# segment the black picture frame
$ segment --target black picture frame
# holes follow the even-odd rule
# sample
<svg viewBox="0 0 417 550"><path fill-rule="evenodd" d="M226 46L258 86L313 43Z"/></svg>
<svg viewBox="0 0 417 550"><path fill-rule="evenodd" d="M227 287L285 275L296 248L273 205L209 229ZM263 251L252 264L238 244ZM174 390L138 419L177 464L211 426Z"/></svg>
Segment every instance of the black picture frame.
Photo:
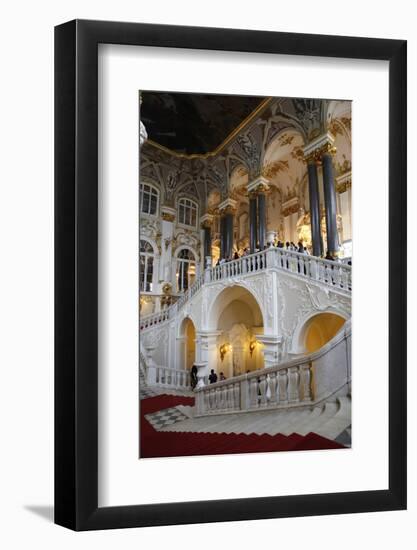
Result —
<svg viewBox="0 0 417 550"><path fill-rule="evenodd" d="M205 28L97 21L74 20L55 27L55 523L76 530L86 530L302 516L406 509L406 151L406 40L395 40L211 28ZM389 61L389 247L389 359L389 488L385 490L269 497L111 507L98 507L98 313L98 44L119 44L360 59Z"/></svg>

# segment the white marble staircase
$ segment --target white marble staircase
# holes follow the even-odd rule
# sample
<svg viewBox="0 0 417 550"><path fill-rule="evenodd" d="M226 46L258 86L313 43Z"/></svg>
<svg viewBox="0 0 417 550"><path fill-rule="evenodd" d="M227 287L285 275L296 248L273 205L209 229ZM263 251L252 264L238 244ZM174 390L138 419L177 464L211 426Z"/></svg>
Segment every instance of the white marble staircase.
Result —
<svg viewBox="0 0 417 550"><path fill-rule="evenodd" d="M280 434L287 436L295 433L304 436L311 432L331 440L335 440L348 429L350 435L351 423L351 397L349 395L330 399L321 404L294 410L271 410L257 411L248 413L228 414L204 417L195 417L195 407L180 406L176 407L189 418L163 428L159 431L174 432L179 432L241 434L264 434L273 435Z"/></svg>

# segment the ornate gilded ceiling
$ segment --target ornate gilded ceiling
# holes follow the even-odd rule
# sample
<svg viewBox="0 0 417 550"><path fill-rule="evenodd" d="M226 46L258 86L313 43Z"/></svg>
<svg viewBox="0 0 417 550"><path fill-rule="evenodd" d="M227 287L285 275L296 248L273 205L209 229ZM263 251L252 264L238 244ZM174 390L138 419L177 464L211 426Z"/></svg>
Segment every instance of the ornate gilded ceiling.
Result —
<svg viewBox="0 0 417 550"><path fill-rule="evenodd" d="M140 93L142 98L141 113L141 119L147 130L149 138L155 142L178 153L193 154L204 154L214 150L260 105L265 98L261 97L207 94L170 93L150 92L144 91Z"/></svg>
<svg viewBox="0 0 417 550"><path fill-rule="evenodd" d="M290 200L294 193L299 193L306 180L306 167L303 150L306 144L325 132L330 132L334 135L337 152L335 159L335 174L340 176L351 171L351 101L315 100L291 98L253 98L242 96L225 96L142 92L141 116L150 138L142 147L140 162L141 176L161 187L165 204L174 204L176 194L180 192L196 198L207 208L215 193L218 201L232 195L243 198L249 180L261 174L269 180L272 190L276 189L283 201Z"/></svg>

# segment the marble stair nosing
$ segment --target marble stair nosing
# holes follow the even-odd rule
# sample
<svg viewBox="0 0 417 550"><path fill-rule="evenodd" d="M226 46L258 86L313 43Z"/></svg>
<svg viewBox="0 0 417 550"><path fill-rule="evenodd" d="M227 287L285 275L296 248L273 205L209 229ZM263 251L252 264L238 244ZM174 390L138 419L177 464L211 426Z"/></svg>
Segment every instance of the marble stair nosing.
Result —
<svg viewBox="0 0 417 550"><path fill-rule="evenodd" d="M300 435L304 436L311 432L317 433L317 430L333 416L336 414L339 409L339 404L336 402L330 401L332 402L326 402L320 415L312 419L311 422L306 422L303 427L298 429L297 432Z"/></svg>
<svg viewBox="0 0 417 550"><path fill-rule="evenodd" d="M351 401L347 398L341 396L338 400L339 404L339 409L335 415L317 429L318 434L329 439L334 439L341 433L349 426L351 425Z"/></svg>

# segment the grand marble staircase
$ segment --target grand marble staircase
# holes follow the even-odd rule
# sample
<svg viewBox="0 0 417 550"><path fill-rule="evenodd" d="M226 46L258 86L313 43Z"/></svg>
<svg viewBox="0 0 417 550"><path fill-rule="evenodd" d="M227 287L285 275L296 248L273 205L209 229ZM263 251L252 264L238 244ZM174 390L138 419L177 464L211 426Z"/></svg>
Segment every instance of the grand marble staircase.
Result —
<svg viewBox="0 0 417 550"><path fill-rule="evenodd" d="M193 397L175 396L163 394L143 399L141 403L140 434L140 454L141 458L158 457L210 455L244 453L337 449L349 447L351 439L350 416L350 397L331 400L319 406L307 408L303 411L261 411L246 415L228 415L205 418L194 418L195 409Z"/></svg>
<svg viewBox="0 0 417 550"><path fill-rule="evenodd" d="M177 409L183 416L177 422L161 427L159 431L168 432L178 432L240 434L267 434L273 436L278 434L289 436L294 433L304 436L310 433L314 433L331 440L336 440L340 437L343 444L348 443L351 420L351 396L343 396L331 399L317 406L294 410L270 411L256 411L252 413L216 415L216 417L195 417L195 407L178 405Z"/></svg>

